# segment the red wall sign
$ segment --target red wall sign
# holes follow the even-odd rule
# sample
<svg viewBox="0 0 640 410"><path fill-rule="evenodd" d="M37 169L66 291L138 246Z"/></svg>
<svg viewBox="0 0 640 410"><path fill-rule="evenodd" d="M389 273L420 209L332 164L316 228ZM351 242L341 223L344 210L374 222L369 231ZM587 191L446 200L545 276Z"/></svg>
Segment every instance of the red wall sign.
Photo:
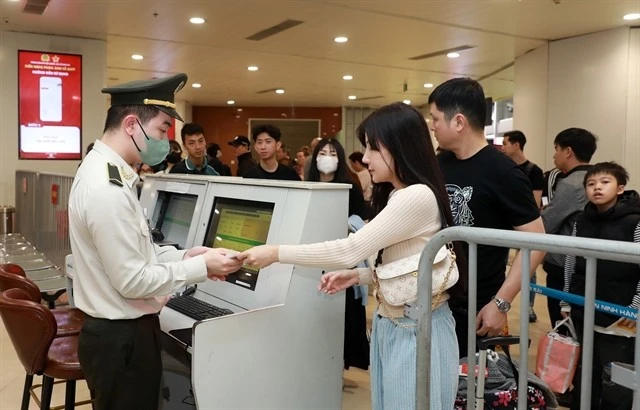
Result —
<svg viewBox="0 0 640 410"><path fill-rule="evenodd" d="M19 50L18 54L19 114L19 159L81 159L82 151L81 135L82 113L82 55L25 51Z"/></svg>

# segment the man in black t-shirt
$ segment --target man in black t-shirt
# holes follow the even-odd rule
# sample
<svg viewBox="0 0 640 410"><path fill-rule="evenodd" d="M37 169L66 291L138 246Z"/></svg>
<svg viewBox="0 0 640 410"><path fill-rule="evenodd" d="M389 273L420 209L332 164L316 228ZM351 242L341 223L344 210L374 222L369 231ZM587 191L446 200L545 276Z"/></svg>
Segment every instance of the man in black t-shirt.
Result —
<svg viewBox="0 0 640 410"><path fill-rule="evenodd" d="M545 185L545 180L542 169L532 162L527 159L523 151L527 140L525 134L521 131L515 130L504 133L503 146L503 152L514 161L530 180L532 186L534 198L538 207L541 208L542 204L542 196ZM537 316L534 309L535 292L530 291L529 316L529 322L533 323L537 321ZM537 284L537 279L535 272L531 279L531 284Z"/></svg>
<svg viewBox="0 0 640 410"><path fill-rule="evenodd" d="M252 137L256 151L260 157L260 161L256 167L246 172L244 177L248 178L287 180L300 181L300 178L295 170L279 163L277 159L277 152L281 144L280 140L281 134L279 128L269 125L258 125L252 129Z"/></svg>
<svg viewBox="0 0 640 410"><path fill-rule="evenodd" d="M504 133L503 146L503 152L514 161L529 179L532 185L533 193L537 205L540 209L542 194L544 189L545 181L542 169L532 162L527 159L523 152L526 142L526 138L524 133L518 130L515 130Z"/></svg>
<svg viewBox="0 0 640 410"><path fill-rule="evenodd" d="M438 156L445 180L455 224L466 226L544 233L544 227L533 197L531 185L525 174L517 169L517 165L502 153L488 145L484 136L486 110L484 93L480 84L469 78L457 78L448 81L437 87L429 97L431 126L440 147L447 150ZM480 336L494 336L502 333L511 303L520 290L521 254L517 256L505 280L505 276L508 248L478 245L477 273L478 277L476 333ZM461 307L454 307L454 314L461 357L467 355L467 314ZM531 273L540 264L544 253L535 251L531 255Z"/></svg>

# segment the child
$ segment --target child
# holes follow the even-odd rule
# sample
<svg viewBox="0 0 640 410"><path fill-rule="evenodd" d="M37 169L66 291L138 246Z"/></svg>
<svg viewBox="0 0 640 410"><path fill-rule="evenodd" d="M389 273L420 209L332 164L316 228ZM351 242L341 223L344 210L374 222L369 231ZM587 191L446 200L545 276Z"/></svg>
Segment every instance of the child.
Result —
<svg viewBox="0 0 640 410"><path fill-rule="evenodd" d="M571 236L634 242L640 243L640 197L636 191L624 191L628 180L628 172L621 166L613 162L605 162L594 165L585 175L584 184L588 201L584 211L577 217ZM591 405L591 409L632 409L633 391L613 383L610 379L610 362L634 363L635 343L634 339L612 334L605 329L618 320L618 317L602 312L595 312L595 325ZM596 299L637 309L640 305L640 266L628 263L605 260L597 260ZM568 255L566 259L565 268L564 291L574 294L584 295L586 266L584 258ZM571 306L562 300L561 304L563 315L571 314L579 334L583 331L583 306ZM579 409L580 385L580 374L576 373L574 380L573 403L571 409ZM622 325L631 328L636 328L635 320L623 319Z"/></svg>

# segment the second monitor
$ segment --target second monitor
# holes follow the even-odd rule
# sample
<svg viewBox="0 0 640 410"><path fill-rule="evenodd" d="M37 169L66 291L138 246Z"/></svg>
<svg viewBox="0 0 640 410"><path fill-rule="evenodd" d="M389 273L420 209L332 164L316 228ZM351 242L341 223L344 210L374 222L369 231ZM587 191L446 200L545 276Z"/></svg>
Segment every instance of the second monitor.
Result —
<svg viewBox="0 0 640 410"><path fill-rule="evenodd" d="M274 204L272 203L217 197L215 201L205 239L204 246L216 248L225 248L240 252L266 243L273 215ZM254 291L258 280L259 268L254 266L244 266L239 270L227 276L226 281L247 289Z"/></svg>

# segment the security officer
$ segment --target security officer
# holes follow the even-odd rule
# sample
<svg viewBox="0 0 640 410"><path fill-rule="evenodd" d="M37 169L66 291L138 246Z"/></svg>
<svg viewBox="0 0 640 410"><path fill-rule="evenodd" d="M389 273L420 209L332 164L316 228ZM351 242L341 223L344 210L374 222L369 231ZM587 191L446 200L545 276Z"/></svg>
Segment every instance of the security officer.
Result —
<svg viewBox="0 0 640 410"><path fill-rule="evenodd" d="M131 165L137 162L156 165L166 157L169 151L167 135L172 117L181 120L175 109L174 96L188 80L184 73L172 77L148 81L139 81L101 90L111 95L111 106L108 111L103 137L98 140L77 171L69 197L70 240L77 271L74 282L75 303L87 316L79 337L78 357L98 410L157 409L161 374L159 312L171 294L181 287L203 281L208 277L215 280L239 269L242 263L233 258L232 251L202 247L179 251L172 247L160 247L152 243L144 212L137 199L135 188L138 177Z"/></svg>

